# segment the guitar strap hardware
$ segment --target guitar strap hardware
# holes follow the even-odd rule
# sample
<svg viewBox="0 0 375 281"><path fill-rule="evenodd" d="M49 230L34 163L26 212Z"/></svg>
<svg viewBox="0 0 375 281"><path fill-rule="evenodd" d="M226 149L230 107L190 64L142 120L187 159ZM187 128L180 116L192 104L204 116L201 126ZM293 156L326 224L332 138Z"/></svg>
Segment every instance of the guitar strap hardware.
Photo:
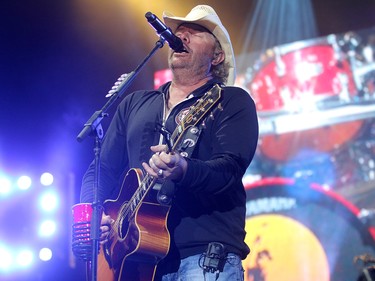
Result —
<svg viewBox="0 0 375 281"><path fill-rule="evenodd" d="M172 151L173 150L172 143L171 139L172 133L168 131L166 127L162 126L161 127L159 130L159 131L164 138L168 148L168 151Z"/></svg>
<svg viewBox="0 0 375 281"><path fill-rule="evenodd" d="M177 149L181 156L186 157L191 156L193 152L195 146L201 133L202 129L195 126L193 127L192 127L185 133L183 141L180 144Z"/></svg>
<svg viewBox="0 0 375 281"><path fill-rule="evenodd" d="M195 126L192 127L184 133L182 139L175 149L181 156L186 157L191 156L202 130L205 126L203 122L199 127ZM166 144L168 148L168 151L172 151L171 135L172 135L163 125L159 130L159 131L163 136Z"/></svg>

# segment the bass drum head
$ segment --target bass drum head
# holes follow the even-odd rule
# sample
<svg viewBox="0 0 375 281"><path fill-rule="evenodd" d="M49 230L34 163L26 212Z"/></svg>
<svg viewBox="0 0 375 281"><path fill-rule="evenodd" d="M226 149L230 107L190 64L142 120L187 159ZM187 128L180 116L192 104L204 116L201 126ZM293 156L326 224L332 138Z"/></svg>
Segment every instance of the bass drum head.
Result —
<svg viewBox="0 0 375 281"><path fill-rule="evenodd" d="M353 205L331 191L327 191L316 185L299 184L292 180L279 178L269 178L258 182L245 184L247 195L246 242L252 251L243 263L245 271L245 281L271 281L275 280L282 281L300 280L309 281L327 281L356 280L359 274L358 270L353 262L354 257L365 253L373 254L375 249L374 229L367 226L358 219L359 210Z"/></svg>

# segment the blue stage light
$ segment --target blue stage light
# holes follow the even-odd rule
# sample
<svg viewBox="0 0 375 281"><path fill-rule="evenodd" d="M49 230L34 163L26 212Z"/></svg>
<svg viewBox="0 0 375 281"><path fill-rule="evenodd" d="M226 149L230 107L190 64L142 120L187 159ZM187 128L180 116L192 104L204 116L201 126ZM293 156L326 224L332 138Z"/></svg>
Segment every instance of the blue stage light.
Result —
<svg viewBox="0 0 375 281"><path fill-rule="evenodd" d="M7 178L2 176L1 178L0 176L0 194L9 194L11 191L11 185L12 187L11 181Z"/></svg>
<svg viewBox="0 0 375 281"><path fill-rule="evenodd" d="M42 210L46 212L51 212L57 209L58 205L58 195L53 191L47 191L40 195L39 203Z"/></svg>
<svg viewBox="0 0 375 281"><path fill-rule="evenodd" d="M22 176L17 180L17 184L19 188L19 189L24 190L26 190L30 188L32 183L32 181L30 177L28 176Z"/></svg>
<svg viewBox="0 0 375 281"><path fill-rule="evenodd" d="M17 264L21 267L29 267L32 263L34 258L33 253L31 250L25 249L18 252L18 254L16 256L16 260Z"/></svg>
<svg viewBox="0 0 375 281"><path fill-rule="evenodd" d="M39 256L40 260L44 261L48 261L52 259L52 250L49 248L42 248L39 252Z"/></svg>
<svg viewBox="0 0 375 281"><path fill-rule="evenodd" d="M44 237L48 237L54 235L56 231L56 222L51 220L44 220L46 221L42 222L39 228L39 236Z"/></svg>
<svg viewBox="0 0 375 281"><path fill-rule="evenodd" d="M46 172L42 174L40 178L40 183L45 186L49 186L53 184L54 179L53 175L47 172Z"/></svg>
<svg viewBox="0 0 375 281"><path fill-rule="evenodd" d="M5 272L10 271L11 267L13 263L13 257L9 249L8 249L4 247L0 246L0 270L1 272Z"/></svg>

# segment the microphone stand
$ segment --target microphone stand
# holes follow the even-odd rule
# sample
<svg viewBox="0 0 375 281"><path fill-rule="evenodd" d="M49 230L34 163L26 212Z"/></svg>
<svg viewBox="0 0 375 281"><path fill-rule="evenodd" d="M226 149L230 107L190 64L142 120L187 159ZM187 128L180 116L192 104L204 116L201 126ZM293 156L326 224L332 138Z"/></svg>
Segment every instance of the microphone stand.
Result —
<svg viewBox="0 0 375 281"><path fill-rule="evenodd" d="M97 265L99 250L100 226L101 219L100 216L103 207L98 196L98 191L100 180L100 162L101 142L104 135L101 124L101 120L108 115L107 111L117 99L121 97L131 84L140 71L156 51L164 46L165 39L160 36L160 40L157 41L154 48L150 52L137 67L137 68L127 75L121 83L117 87L115 90L110 91L110 98L100 110L94 112L94 114L90 117L77 137L77 141L82 142L88 135L95 136L95 146L94 150L95 156L93 192L93 201L92 206L93 210L92 215L92 219L90 229L90 238L92 241L91 268L91 281L97 281Z"/></svg>

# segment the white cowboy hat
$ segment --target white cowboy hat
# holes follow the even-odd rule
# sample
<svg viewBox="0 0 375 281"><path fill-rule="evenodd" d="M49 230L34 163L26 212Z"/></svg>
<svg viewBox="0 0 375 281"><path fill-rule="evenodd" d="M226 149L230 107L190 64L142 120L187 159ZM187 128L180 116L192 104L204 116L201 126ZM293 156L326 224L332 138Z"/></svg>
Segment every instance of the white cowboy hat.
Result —
<svg viewBox="0 0 375 281"><path fill-rule="evenodd" d="M233 50L229 35L226 29L223 25L217 14L213 8L207 5L198 5L192 9L186 17L177 17L170 13L171 12L164 11L163 16L164 21L167 26L170 27L174 33L178 26L185 22L194 23L202 26L209 30L218 40L225 54L225 62L229 63L229 73L227 79L227 85L233 85L235 81L235 59Z"/></svg>

